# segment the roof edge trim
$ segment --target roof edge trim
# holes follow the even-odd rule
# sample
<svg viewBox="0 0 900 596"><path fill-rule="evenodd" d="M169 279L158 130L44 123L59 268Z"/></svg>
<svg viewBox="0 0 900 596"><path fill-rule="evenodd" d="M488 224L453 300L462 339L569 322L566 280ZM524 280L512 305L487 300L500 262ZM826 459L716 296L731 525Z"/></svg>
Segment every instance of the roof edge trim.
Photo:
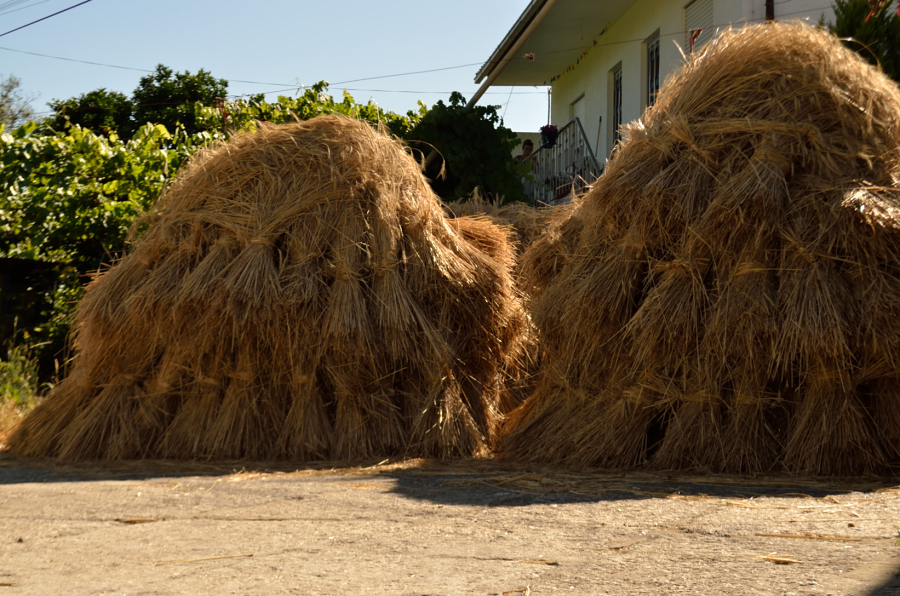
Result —
<svg viewBox="0 0 900 596"><path fill-rule="evenodd" d="M475 83L479 83L487 77L502 61L507 52L515 43L519 37L528 27L539 12L549 0L532 0L486 62L480 68L476 74Z"/></svg>

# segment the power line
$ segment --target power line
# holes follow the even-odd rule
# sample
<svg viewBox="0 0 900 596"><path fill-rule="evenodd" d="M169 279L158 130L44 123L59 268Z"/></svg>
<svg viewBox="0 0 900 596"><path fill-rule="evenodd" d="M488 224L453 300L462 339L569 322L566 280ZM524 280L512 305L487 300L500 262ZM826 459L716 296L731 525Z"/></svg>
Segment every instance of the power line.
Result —
<svg viewBox="0 0 900 596"><path fill-rule="evenodd" d="M5 47L0 47L1 50L47 58L98 66L149 73L156 72L153 70L77 59L21 50ZM418 71L400 73L342 81L331 83L336 86L356 82L422 74L470 67L479 65L482 63L470 63L465 64ZM229 83L241 83L250 84L288 86L288 83L276 83L234 79L228 78ZM290 88L293 90L296 86Z"/></svg>
<svg viewBox="0 0 900 596"><path fill-rule="evenodd" d="M145 69L76 59L21 50L0 46L0 50L71 62L140 72L151 73L156 71ZM471 63L460 65L370 77L336 82L330 84L336 86L361 81L391 78L471 67L480 65L483 63ZM610 46L644 41L642 39L629 39L615 42L599 43L594 46L580 46L537 53L533 53L534 57L584 50L588 47ZM292 91L297 89L299 85L288 86L288 84L232 79L226 79L231 83L237 83L285 86L285 88L266 92L264 94ZM791 16L829 8L828 6L822 6L779 15L781 17ZM358 91L409 93L439 93L426 91L363 90ZM86 0L81 3L48 16L41 21L91 1ZM660 37L666 37L682 35L684 30L665 34ZM505 59L499 62L508 62L520 59L514 57ZM747 22L753 22L762 19L754 19ZM249 96L254 94L242 94L242 96ZM726 25L718 25L717 28ZM5 35L13 31L1 35Z"/></svg>
<svg viewBox="0 0 900 596"><path fill-rule="evenodd" d="M428 91L406 90L367 89L344 88L348 91L369 92L398 93L409 93L413 94L417 93L424 94L449 94L454 92L452 91ZM520 91L511 93L515 95L530 94L539 94L543 95L545 91ZM502 91L497 91L495 92L487 92L484 94L489 94L506 95L506 92Z"/></svg>
<svg viewBox="0 0 900 596"><path fill-rule="evenodd" d="M93 0L84 0L77 4L49 15L16 28L1 34L0 33L0 37L2 37L9 34L20 30L40 22L78 7L79 6L86 4Z"/></svg>
<svg viewBox="0 0 900 596"><path fill-rule="evenodd" d="M151 73L156 71L147 69L83 60L28 51L5 47L0 47L0 50L77 63L141 72ZM406 72L337 82L332 84L336 86L339 85L370 80L390 78L450 70L470 67L480 65L481 63L464 64L419 71ZM239 83L265 85L272 85L287 86L287 83L280 83L253 81L228 78L229 83ZM289 89L294 89L298 87L297 84Z"/></svg>
<svg viewBox="0 0 900 596"><path fill-rule="evenodd" d="M150 73L155 71L150 70L125 66L103 63L82 60L51 55L27 51L4 47L0 47L1 50L54 59L65 61L112 68Z"/></svg>
<svg viewBox="0 0 900 596"><path fill-rule="evenodd" d="M467 64L417 71L388 75L377 76L357 79L338 82L334 83L334 85L340 85L350 83L372 80L397 77L436 72L469 67L480 65L482 63L473 63Z"/></svg>
<svg viewBox="0 0 900 596"><path fill-rule="evenodd" d="M421 94L434 94L449 95L455 91L437 90L405 90L383 89L366 89L345 87L340 90L346 91L361 92L384 93ZM297 90L297 86L289 88L254 93L232 94L227 97L234 99L238 99L260 94L267 95ZM514 95L529 94L543 94L543 91L513 91ZM506 91L498 91L494 92L486 92L486 94L491 94L506 95ZM339 84L333 84L329 83L329 87L334 86L338 88Z"/></svg>

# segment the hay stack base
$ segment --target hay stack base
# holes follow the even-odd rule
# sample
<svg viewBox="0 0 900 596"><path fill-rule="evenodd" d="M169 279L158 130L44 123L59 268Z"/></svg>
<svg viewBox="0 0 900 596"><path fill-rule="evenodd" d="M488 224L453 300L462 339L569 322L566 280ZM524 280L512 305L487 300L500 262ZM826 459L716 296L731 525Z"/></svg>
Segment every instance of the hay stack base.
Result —
<svg viewBox="0 0 900 596"><path fill-rule="evenodd" d="M341 117L320 117L307 122L262 128L195 157L152 211L147 229L124 259L92 282L77 313L73 370L12 436L9 447L17 454L75 459L160 457L167 458L244 458L343 459L398 455L441 457L472 455L486 450L494 439L508 376L516 372L526 320L511 274L514 250L505 230L476 218L448 220L413 160L400 145L359 122Z"/></svg>
<svg viewBox="0 0 900 596"><path fill-rule="evenodd" d="M509 419L503 451L518 459L583 466L639 466L751 473L775 471L827 475L856 475L897 471L900 399L900 92L895 84L825 33L799 24L771 24L724 32L663 86L653 107L627 129L599 182L575 209L557 222L525 253L521 267L532 293L533 317L543 345L539 388Z"/></svg>

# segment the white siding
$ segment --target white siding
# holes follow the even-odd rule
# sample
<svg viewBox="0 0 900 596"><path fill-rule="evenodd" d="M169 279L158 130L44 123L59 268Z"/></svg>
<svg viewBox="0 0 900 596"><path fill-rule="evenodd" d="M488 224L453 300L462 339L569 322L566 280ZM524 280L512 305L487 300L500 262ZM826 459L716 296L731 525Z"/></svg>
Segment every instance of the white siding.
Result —
<svg viewBox="0 0 900 596"><path fill-rule="evenodd" d="M702 30L694 43L694 52L698 51L701 47L713 38L714 34L714 19L713 0L693 0L684 7L684 37L683 46L687 52L690 47L690 40L691 32L698 29Z"/></svg>
<svg viewBox="0 0 900 596"><path fill-rule="evenodd" d="M683 65L682 48L685 41L685 0L637 0L631 9L598 40L598 45L572 71L567 73L552 84L551 122L559 127L570 122L572 105L583 94L585 98L585 116L581 119L584 130L598 160L603 164L611 149L611 94L608 87L609 73L619 62L623 67L623 121L629 122L639 118L645 103L646 84L644 77L646 70L645 41L658 29L660 41L660 74L663 81ZM728 27L761 21L764 17L764 0L712 0L712 30L716 32ZM807 16L814 24L824 11L826 19L833 19L832 9L815 10L826 4L830 4L830 0L776 0L776 19L796 18L785 13L807 11L797 16Z"/></svg>
<svg viewBox="0 0 900 596"><path fill-rule="evenodd" d="M585 120L586 108L585 96L582 94L576 101L570 104L570 120L573 120L577 117L584 127Z"/></svg>
<svg viewBox="0 0 900 596"><path fill-rule="evenodd" d="M587 55L574 70L559 78L552 86L551 122L560 127L571 120L570 107L583 93L585 98L585 116L581 120L584 131L599 162L603 164L611 148L612 131L610 92L607 82L611 70L620 62L623 74L623 121L627 123L638 118L643 108L642 89L644 85L645 40L659 29L660 45L660 71L662 79L683 64L680 48L682 41L684 0L638 0L631 9L598 40L598 46Z"/></svg>

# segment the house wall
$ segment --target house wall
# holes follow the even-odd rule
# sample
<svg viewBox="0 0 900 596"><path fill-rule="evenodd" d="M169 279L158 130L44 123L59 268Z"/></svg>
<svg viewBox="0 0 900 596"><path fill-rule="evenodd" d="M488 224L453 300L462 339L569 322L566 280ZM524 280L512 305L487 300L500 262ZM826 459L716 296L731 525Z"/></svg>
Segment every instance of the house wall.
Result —
<svg viewBox="0 0 900 596"><path fill-rule="evenodd" d="M586 103L585 117L582 124L595 155L602 165L612 148L611 111L611 71L621 62L623 78L623 121L628 122L639 118L645 106L643 89L645 50L644 41L658 30L660 39L660 75L662 80L680 68L684 61L680 47L684 45L684 7L689 0L640 0L598 40L598 45L571 71L558 78L552 85L551 122L561 127L570 121L570 105L584 93ZM765 0L713 0L713 22L721 29L732 23L762 22L765 16ZM779 15L790 15L785 18L806 17L816 23L824 12L826 19L834 20L829 0L775 0L776 19L782 20Z"/></svg>
<svg viewBox="0 0 900 596"><path fill-rule="evenodd" d="M623 76L623 120L627 122L638 118L643 110L641 96L643 41L659 29L660 41L660 66L661 76L674 70L683 63L675 42L680 42L683 19L681 3L670 0L640 0L598 40L598 44L574 69L555 81L552 86L551 121L559 127L570 121L570 104L584 93L585 99L585 118L582 125L594 152L601 164L609 152L611 132L610 101L608 94L610 71L620 63Z"/></svg>

